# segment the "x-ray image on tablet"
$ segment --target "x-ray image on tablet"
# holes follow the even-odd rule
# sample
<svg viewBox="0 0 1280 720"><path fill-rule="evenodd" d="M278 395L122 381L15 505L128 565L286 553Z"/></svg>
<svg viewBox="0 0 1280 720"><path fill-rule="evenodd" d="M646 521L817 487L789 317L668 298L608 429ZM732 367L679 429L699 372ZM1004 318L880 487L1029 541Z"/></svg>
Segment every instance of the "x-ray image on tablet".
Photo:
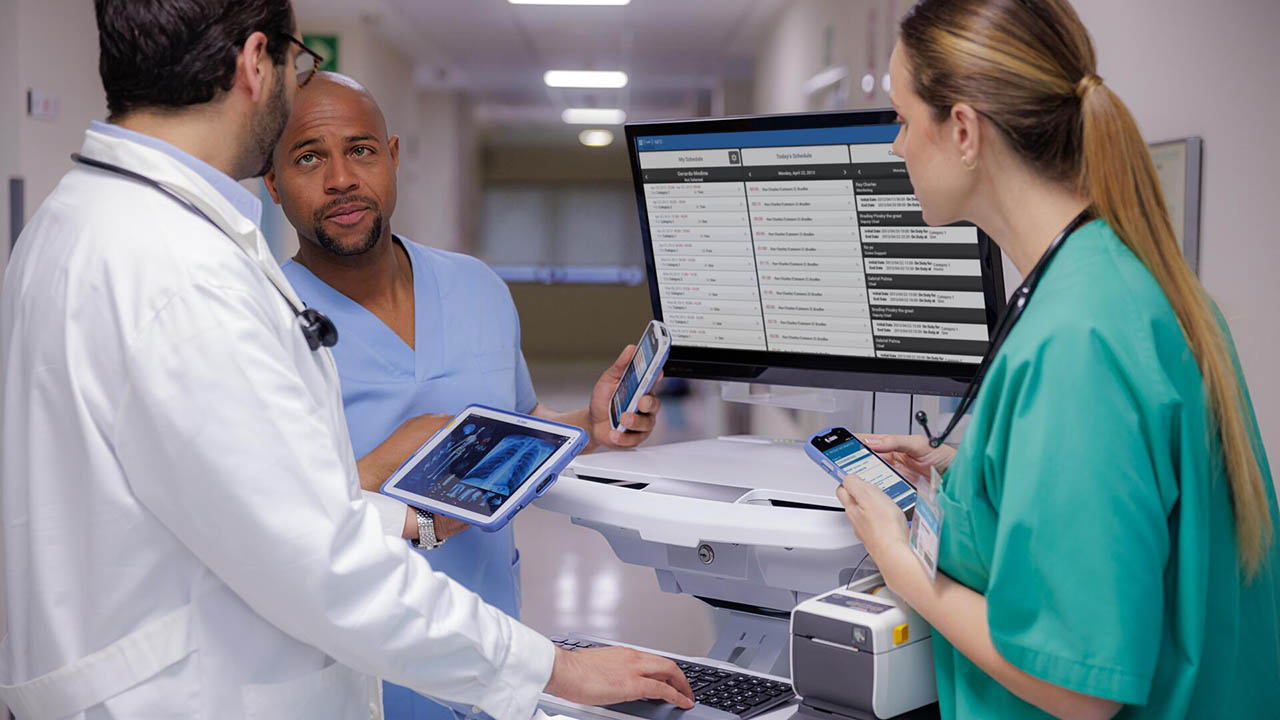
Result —
<svg viewBox="0 0 1280 720"><path fill-rule="evenodd" d="M437 434L386 483L383 492L411 504L482 525L493 523L504 524L509 516L546 488L543 478L550 479L573 458L585 443L585 434L581 429L472 405ZM507 512L506 507L514 498L519 498Z"/></svg>

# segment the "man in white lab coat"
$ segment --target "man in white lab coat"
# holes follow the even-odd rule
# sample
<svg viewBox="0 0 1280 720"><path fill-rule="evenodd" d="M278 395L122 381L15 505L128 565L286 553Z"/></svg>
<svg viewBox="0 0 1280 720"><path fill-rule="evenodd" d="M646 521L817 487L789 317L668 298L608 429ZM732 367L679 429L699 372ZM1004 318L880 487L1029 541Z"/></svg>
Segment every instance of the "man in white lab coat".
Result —
<svg viewBox="0 0 1280 720"><path fill-rule="evenodd" d="M0 698L22 718L86 717L355 718L377 713L368 676L379 676L502 720L528 718L542 689L578 702L598 704L650 696L690 707L688 684L669 661L629 651L564 652L439 574L395 537L408 530L403 505L376 505L360 491L325 321L305 311L275 264L257 227L258 201L233 180L261 173L283 126L296 85L291 70L304 53L287 0L96 0L103 79L112 120L87 130L80 160L43 203L18 241L0 298L0 493L9 635L0 648Z"/></svg>

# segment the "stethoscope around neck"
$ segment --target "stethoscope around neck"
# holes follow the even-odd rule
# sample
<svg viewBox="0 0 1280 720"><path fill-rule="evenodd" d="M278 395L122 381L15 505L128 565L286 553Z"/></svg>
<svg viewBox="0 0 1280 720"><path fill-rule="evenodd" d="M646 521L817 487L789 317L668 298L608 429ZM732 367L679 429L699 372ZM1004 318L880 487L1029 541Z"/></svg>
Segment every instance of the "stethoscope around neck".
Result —
<svg viewBox="0 0 1280 720"><path fill-rule="evenodd" d="M287 304L298 320L303 334L311 351L316 352L322 347L333 347L338 342L338 333L335 325L327 316L315 309L296 305L269 275L268 279ZM234 242L234 238L196 205L159 182L140 173L110 163L73 153L70 157L74 162L106 171L140 182L158 190L185 208L212 225Z"/></svg>
<svg viewBox="0 0 1280 720"><path fill-rule="evenodd" d="M917 412L914 418L923 430L931 448L938 448L953 431L975 400L982 381L1001 346L1024 311L1032 294L1049 263L1067 238L1092 218L1090 209L1085 209L1074 218L1053 240L1039 260L1012 295L1006 311L997 324L989 346L971 380L966 387L959 404L943 432L936 437L929 431L927 414L922 410Z"/></svg>

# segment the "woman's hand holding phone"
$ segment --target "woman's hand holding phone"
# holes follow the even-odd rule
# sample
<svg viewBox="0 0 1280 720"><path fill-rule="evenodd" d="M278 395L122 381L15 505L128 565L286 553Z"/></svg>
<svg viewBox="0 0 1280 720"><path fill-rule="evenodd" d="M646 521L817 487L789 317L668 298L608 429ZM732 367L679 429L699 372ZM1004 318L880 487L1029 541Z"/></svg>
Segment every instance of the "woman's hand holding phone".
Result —
<svg viewBox="0 0 1280 720"><path fill-rule="evenodd" d="M887 559L890 553L904 549L910 554L908 539L908 526L906 517L897 504L884 491L854 474L848 474L837 489L836 494L854 528L856 534L879 567Z"/></svg>
<svg viewBox="0 0 1280 720"><path fill-rule="evenodd" d="M933 449L925 437L918 435L858 434L857 436L867 448L878 454L897 469L904 474L928 481L931 469L936 469L940 475L945 473L955 456L957 450L945 444Z"/></svg>

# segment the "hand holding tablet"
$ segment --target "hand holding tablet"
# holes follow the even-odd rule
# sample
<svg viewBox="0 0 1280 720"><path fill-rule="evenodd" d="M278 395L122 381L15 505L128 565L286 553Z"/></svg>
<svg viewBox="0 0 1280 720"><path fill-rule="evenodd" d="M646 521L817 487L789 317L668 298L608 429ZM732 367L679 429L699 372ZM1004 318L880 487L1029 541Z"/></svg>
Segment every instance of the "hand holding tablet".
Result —
<svg viewBox="0 0 1280 720"><path fill-rule="evenodd" d="M580 428L473 404L463 410L404 463L382 486L381 493L435 514L452 517L490 532L500 529L522 508L549 488L558 474L587 445L587 433Z"/></svg>

